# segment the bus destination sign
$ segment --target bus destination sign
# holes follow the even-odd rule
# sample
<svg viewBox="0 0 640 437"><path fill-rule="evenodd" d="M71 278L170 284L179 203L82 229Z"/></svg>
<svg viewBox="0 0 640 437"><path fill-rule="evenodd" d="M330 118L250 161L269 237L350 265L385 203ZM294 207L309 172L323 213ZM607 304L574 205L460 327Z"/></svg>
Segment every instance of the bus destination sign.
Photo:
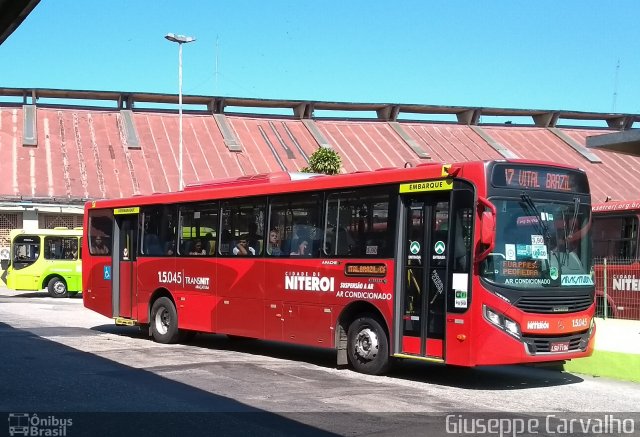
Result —
<svg viewBox="0 0 640 437"><path fill-rule="evenodd" d="M493 172L492 181L495 186L499 187L523 189L544 190L570 192L588 192L588 184L585 175L581 173L562 169L555 169L533 166L509 165L496 165Z"/></svg>

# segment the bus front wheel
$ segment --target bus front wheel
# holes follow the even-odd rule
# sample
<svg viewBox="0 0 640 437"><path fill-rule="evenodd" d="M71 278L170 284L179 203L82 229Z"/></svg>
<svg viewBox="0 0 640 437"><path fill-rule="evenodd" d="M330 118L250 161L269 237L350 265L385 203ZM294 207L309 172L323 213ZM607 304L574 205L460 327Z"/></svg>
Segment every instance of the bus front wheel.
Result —
<svg viewBox="0 0 640 437"><path fill-rule="evenodd" d="M63 279L59 277L54 277L49 280L47 287L48 293L51 297L60 298L67 297L68 293L67 286Z"/></svg>
<svg viewBox="0 0 640 437"><path fill-rule="evenodd" d="M179 337L177 311L172 301L166 297L159 297L154 303L151 310L151 317L150 322L152 335L155 341L166 344L178 342Z"/></svg>
<svg viewBox="0 0 640 437"><path fill-rule="evenodd" d="M379 322L372 317L368 316L360 317L353 321L349 327L348 332L347 354L350 363L354 370L362 373L376 375L383 374L389 367L390 362L389 355L388 339L386 333Z"/></svg>

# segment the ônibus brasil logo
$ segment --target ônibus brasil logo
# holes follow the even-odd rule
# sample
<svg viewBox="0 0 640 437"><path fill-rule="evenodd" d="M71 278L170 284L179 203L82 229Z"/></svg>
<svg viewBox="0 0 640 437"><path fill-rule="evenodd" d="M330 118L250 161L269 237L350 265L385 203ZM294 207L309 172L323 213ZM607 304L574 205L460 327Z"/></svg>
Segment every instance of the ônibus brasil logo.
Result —
<svg viewBox="0 0 640 437"><path fill-rule="evenodd" d="M25 436L58 436L60 437L67 436L67 431L73 424L73 419L69 418L60 418L53 415L49 415L40 417L38 414L20 413L9 413L8 418L9 435L14 436L18 435Z"/></svg>

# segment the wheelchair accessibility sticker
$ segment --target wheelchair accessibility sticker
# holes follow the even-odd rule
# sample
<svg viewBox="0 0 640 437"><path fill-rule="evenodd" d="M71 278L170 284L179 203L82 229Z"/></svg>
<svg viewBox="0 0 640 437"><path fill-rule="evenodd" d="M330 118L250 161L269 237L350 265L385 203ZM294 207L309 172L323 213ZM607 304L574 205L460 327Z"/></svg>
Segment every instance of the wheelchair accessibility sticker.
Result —
<svg viewBox="0 0 640 437"><path fill-rule="evenodd" d="M111 280L111 266L104 266L103 273L103 279L106 280Z"/></svg>

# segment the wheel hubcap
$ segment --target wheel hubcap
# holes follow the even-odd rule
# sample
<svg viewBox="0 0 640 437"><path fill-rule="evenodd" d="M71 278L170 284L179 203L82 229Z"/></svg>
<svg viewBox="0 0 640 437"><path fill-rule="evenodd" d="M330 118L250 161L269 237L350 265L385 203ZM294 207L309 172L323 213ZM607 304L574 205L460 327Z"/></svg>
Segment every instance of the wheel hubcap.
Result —
<svg viewBox="0 0 640 437"><path fill-rule="evenodd" d="M56 294L64 294L66 290L65 289L65 284L59 281L57 282L56 282L54 286L54 290Z"/></svg>
<svg viewBox="0 0 640 437"><path fill-rule="evenodd" d="M379 343L377 334L369 328L366 328L359 332L356 341L355 347L357 355L363 359L370 360L374 359L377 356L379 348Z"/></svg>
<svg viewBox="0 0 640 437"><path fill-rule="evenodd" d="M162 335L166 334L170 325L170 317L168 311L162 307L156 314L155 320L156 330Z"/></svg>

